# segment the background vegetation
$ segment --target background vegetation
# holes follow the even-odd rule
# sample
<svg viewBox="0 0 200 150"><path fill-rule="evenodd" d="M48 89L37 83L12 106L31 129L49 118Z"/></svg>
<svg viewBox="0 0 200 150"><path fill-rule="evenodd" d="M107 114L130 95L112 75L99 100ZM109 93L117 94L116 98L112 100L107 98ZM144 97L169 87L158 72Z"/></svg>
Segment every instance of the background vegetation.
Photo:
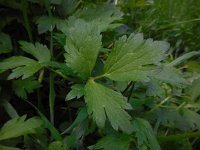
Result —
<svg viewBox="0 0 200 150"><path fill-rule="evenodd" d="M199 57L200 51L200 0L194 0L75 0L0 0L0 128L0 150L18 150L22 149L29 150L84 150L89 149L98 150L102 149L109 150L198 150L200 139L200 61Z"/></svg>

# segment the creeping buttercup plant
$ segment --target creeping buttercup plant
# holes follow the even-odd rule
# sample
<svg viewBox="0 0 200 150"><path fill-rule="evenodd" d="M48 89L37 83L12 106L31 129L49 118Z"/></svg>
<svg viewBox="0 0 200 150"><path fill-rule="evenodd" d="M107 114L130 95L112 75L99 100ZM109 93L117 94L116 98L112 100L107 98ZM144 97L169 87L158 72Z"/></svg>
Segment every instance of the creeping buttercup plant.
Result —
<svg viewBox="0 0 200 150"><path fill-rule="evenodd" d="M173 49L167 40L155 40L151 38L144 38L144 34L136 31L125 24L128 14L127 10L130 6L139 10L137 7L146 7L154 4L142 0L136 1L127 6L125 1L104 2L99 0L94 2L74 0L46 0L42 1L32 0L23 0L19 1L12 0L12 4L1 0L2 12L11 11L17 11L15 15L7 13L7 22L0 27L0 52L1 56L0 65L1 89L0 87L1 97L0 106L5 109L0 113L9 115L2 118L0 133L0 150L18 150L22 149L33 150L44 150L89 149L98 150L102 149L109 150L148 150L159 150L164 149L189 150L194 149L200 135L199 94L200 79L198 58L200 51L194 51L180 54L177 58L173 57ZM24 34L11 33L12 29L20 28ZM9 24L17 21L16 27ZM8 116L12 118L6 123ZM197 59L189 61L192 57ZM25 120L27 115L29 119Z"/></svg>

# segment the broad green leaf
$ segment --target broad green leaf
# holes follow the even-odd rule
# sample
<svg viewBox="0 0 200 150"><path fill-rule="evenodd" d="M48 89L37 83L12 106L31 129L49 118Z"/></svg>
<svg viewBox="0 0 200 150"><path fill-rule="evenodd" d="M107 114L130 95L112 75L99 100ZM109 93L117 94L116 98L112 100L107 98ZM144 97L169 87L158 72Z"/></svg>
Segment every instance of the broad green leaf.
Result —
<svg viewBox="0 0 200 150"><path fill-rule="evenodd" d="M0 32L0 54L5 53L7 53L11 51L12 49L12 43L9 35L8 35L4 33Z"/></svg>
<svg viewBox="0 0 200 150"><path fill-rule="evenodd" d="M137 119L133 120L133 127L135 132L135 136L137 139L137 145L138 149L143 149L145 146L145 150L146 149L150 148L150 150L161 150L161 149L155 136L151 126L148 121L145 120L141 118L135 118Z"/></svg>
<svg viewBox="0 0 200 150"><path fill-rule="evenodd" d="M112 136L112 134L104 137L98 141L95 145L91 146L91 149L94 150L129 150L129 148L131 141L132 140L130 135L118 133L117 134L113 134Z"/></svg>
<svg viewBox="0 0 200 150"><path fill-rule="evenodd" d="M0 63L0 67L3 71L4 70L12 69L12 73L8 76L8 79L12 79L17 78L21 76L22 76L22 79L25 79L31 76L40 70L43 66L36 61L32 59L26 58L28 57L18 56L15 56L5 59L1 62Z"/></svg>
<svg viewBox="0 0 200 150"><path fill-rule="evenodd" d="M22 150L18 148L11 147L0 145L0 150Z"/></svg>
<svg viewBox="0 0 200 150"><path fill-rule="evenodd" d="M11 120L4 124L2 128L0 130L0 140L4 140L12 138L16 138L17 137L35 133L35 131L36 129L41 127L42 125L42 121L40 119L36 118L31 118L25 121L26 116L21 116L23 117L18 117Z"/></svg>
<svg viewBox="0 0 200 150"><path fill-rule="evenodd" d="M31 43L25 41L21 41L19 42L21 46L21 48L22 50L30 54L36 58L40 63L50 61L51 56L50 53L49 49L44 45L41 44L37 42L36 41L35 45Z"/></svg>
<svg viewBox="0 0 200 150"><path fill-rule="evenodd" d="M63 143L59 141L55 141L51 143L50 143L48 147L48 150L66 150L66 149Z"/></svg>
<svg viewBox="0 0 200 150"><path fill-rule="evenodd" d="M194 80L188 90L189 95L190 93L191 98L193 101L198 100L199 97L200 99L200 78L199 78L195 80Z"/></svg>
<svg viewBox="0 0 200 150"><path fill-rule="evenodd" d="M105 76L113 80L124 81L145 81L149 80L149 76L152 71L154 68L153 66L157 64L165 58L165 53L168 49L169 48L169 44L165 42L161 41L154 41L151 39L144 40L142 34L138 33L139 34L131 34L128 38L125 36L121 37L115 44L114 47L108 57L104 68L104 76Z"/></svg>
<svg viewBox="0 0 200 150"><path fill-rule="evenodd" d="M32 93L34 89L36 89L42 86L40 84L38 81L34 80L34 78L30 77L32 78L28 78L23 80L20 79L16 80L13 81L13 86L12 84L15 94L23 99L27 99L27 93Z"/></svg>
<svg viewBox="0 0 200 150"><path fill-rule="evenodd" d="M72 86L71 89L71 90L67 95L65 100L71 100L75 98L79 99L81 97L84 95L84 88L83 84L76 84Z"/></svg>
<svg viewBox="0 0 200 150"><path fill-rule="evenodd" d="M66 52L64 56L65 56L65 60L68 66L73 70L78 73L81 78L86 79L89 77L96 62L97 57L99 50L101 46L101 36L99 31L97 28L94 24L88 23L83 20L79 19L75 20L75 18L70 18L67 26L64 32L66 35L66 43L65 48L64 46Z"/></svg>
<svg viewBox="0 0 200 150"><path fill-rule="evenodd" d="M87 6L82 9L79 10L73 15L79 18L83 19L94 24L98 27L100 31L106 31L107 29L111 29L117 27L121 25L120 23L113 23L114 21L118 21L122 19L123 14L120 10L119 8L118 8L114 5L107 3L102 3L104 4L93 5Z"/></svg>
<svg viewBox="0 0 200 150"><path fill-rule="evenodd" d="M122 94L112 90L100 84L93 81L94 80L89 80L86 85L85 88L85 100L87 104L89 113L97 124L101 128L105 126L105 122L107 117L112 126L115 130L121 129L123 131L127 133L131 133L132 131L132 126L130 122L131 118L127 112L123 109L131 109L131 107L129 103L127 103L126 99Z"/></svg>

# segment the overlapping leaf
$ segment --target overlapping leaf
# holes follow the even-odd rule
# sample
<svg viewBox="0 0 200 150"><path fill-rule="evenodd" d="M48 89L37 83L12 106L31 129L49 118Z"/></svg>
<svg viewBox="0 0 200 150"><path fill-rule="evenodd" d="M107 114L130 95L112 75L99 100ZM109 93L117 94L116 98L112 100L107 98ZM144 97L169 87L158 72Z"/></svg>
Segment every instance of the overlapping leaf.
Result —
<svg viewBox="0 0 200 150"><path fill-rule="evenodd" d="M114 47L109 55L104 68L105 76L109 78L114 80L125 81L144 81L149 80L149 77L153 68L155 68L153 66L157 64L165 58L165 53L168 49L169 48L169 44L165 42L161 41L154 41L151 39L144 40L142 34L138 33L139 34L131 34L128 38L125 36L122 37L116 42Z"/></svg>
<svg viewBox="0 0 200 150"><path fill-rule="evenodd" d="M121 25L120 23L114 23L114 21L118 21L122 19L123 13L114 5L107 3L103 3L105 4L91 5L87 7L84 7L84 8L77 11L74 15L75 16L79 18L81 18L89 22L91 22L95 24L100 30L100 31L104 31L108 29L111 29L117 27Z"/></svg>
<svg viewBox="0 0 200 150"><path fill-rule="evenodd" d="M85 100L87 104L89 113L93 118L99 127L104 127L105 125L106 117L109 120L113 128L116 130L120 129L127 133L131 133L132 131L132 126L130 122L131 117L129 115L124 109L131 109L131 107L129 103L127 103L126 98L121 95L121 94L106 87L100 84L93 81L94 80L89 80L85 87Z"/></svg>
<svg viewBox="0 0 200 150"><path fill-rule="evenodd" d="M161 150L161 149L157 141L151 126L148 121L145 120L141 118L135 118L137 119L133 120L133 124L134 130L136 134L137 135L135 135L137 139L138 149L145 149L150 148L150 150Z"/></svg>
<svg viewBox="0 0 200 150"><path fill-rule="evenodd" d="M100 33L98 29L94 24L88 23L83 20L79 19L75 20L75 18L70 18L68 24L65 31L64 31L66 35L66 39L65 52L66 50L65 56L65 60L68 66L76 72L78 73L81 78L86 79L90 76L92 70L96 62L96 57L97 59L98 52L101 46L101 37Z"/></svg>

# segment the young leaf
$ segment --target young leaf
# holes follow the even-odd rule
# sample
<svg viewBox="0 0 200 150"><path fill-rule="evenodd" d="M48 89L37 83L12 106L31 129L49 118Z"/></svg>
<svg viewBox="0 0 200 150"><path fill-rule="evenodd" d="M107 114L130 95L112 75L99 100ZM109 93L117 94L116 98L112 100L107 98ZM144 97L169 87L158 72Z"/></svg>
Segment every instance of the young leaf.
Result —
<svg viewBox="0 0 200 150"><path fill-rule="evenodd" d="M101 36L99 31L95 25L90 23L85 22L85 21L80 19L74 20L76 18L70 18L68 24L65 31L64 31L67 37L66 36L66 40L65 51L66 51L65 56L65 60L68 66L79 74L83 79L87 79L90 75L93 68L96 62L96 60L99 50L101 46Z"/></svg>
<svg viewBox="0 0 200 150"><path fill-rule="evenodd" d="M87 104L89 115L90 113L97 124L101 128L105 126L106 116L115 130L118 130L119 128L123 131L127 133L131 133L132 131L132 126L130 122L131 117L129 115L124 109L131 109L131 107L129 103L127 103L126 98L122 96L122 94L112 90L98 83L96 83L92 80L89 80L86 85L85 88L85 100Z"/></svg>
<svg viewBox="0 0 200 150"><path fill-rule="evenodd" d="M161 41L154 41L151 39L144 40L142 34L138 33L139 34L131 34L128 38L125 36L122 37L116 42L114 47L108 57L104 68L105 76L111 79L121 81L144 81L149 80L149 74L151 73L152 69L152 65L158 64L159 62L165 58L165 53L168 49L169 48L169 44L165 42Z"/></svg>
<svg viewBox="0 0 200 150"><path fill-rule="evenodd" d="M36 42L34 46L32 43L30 43L25 41L21 41L19 42L21 46L21 48L22 50L30 54L36 58L40 63L48 61L50 61L51 56L50 53L49 49L44 45L40 44L41 43Z"/></svg>
<svg viewBox="0 0 200 150"><path fill-rule="evenodd" d="M40 87L41 86L39 82L35 80L33 79L35 78L30 77L32 78L28 78L23 80L19 79L20 80L14 80L13 83L13 87L15 94L23 99L27 99L27 93L32 93L34 89L36 89Z"/></svg>
<svg viewBox="0 0 200 150"><path fill-rule="evenodd" d="M78 99L84 95L84 86L81 84L76 84L71 87L71 91L67 94L66 99L67 100L71 100L77 97L77 99Z"/></svg>
<svg viewBox="0 0 200 150"><path fill-rule="evenodd" d="M123 13L114 5L107 3L103 3L105 4L91 5L89 6L79 10L73 15L77 17L85 20L94 24L98 27L100 31L106 31L107 29L111 29L117 27L121 25L120 23L113 23L114 21L118 21L122 19Z"/></svg>
<svg viewBox="0 0 200 150"><path fill-rule="evenodd" d="M126 134L116 133L118 134L112 134L104 137L98 141L95 145L91 146L91 149L94 150L103 150L101 149L106 150L129 150L129 148L131 141L131 136Z"/></svg>
<svg viewBox="0 0 200 150"><path fill-rule="evenodd" d="M26 116L21 116L23 117L18 117L11 120L4 124L4 125L0 130L0 140L4 140L12 138L14 138L25 135L29 134L33 134L35 131L35 129L40 128L42 125L42 121L40 119L36 118L31 118L25 121Z"/></svg>
<svg viewBox="0 0 200 150"><path fill-rule="evenodd" d="M148 146L150 149L151 150L161 150L161 149L158 143L151 126L148 121L145 120L141 118L135 118L137 119L133 120L133 124L134 130L136 133L136 135L135 135L137 139L138 149L146 147L145 148L147 149Z"/></svg>

